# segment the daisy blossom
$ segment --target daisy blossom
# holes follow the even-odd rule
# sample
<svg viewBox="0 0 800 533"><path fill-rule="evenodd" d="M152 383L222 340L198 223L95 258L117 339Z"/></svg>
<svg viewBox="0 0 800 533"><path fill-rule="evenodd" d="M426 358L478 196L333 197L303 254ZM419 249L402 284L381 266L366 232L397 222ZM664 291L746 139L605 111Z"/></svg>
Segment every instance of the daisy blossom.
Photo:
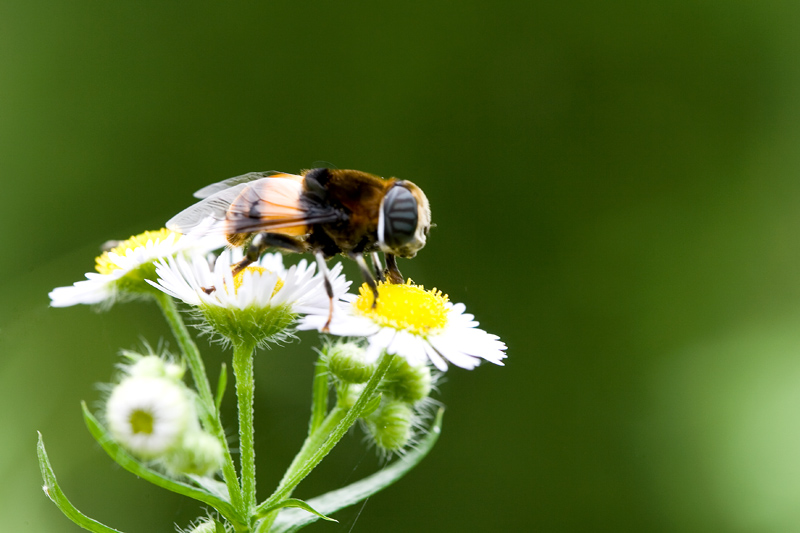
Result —
<svg viewBox="0 0 800 533"><path fill-rule="evenodd" d="M325 289L323 276L316 273L316 265L304 259L287 269L279 253L266 254L234 277L231 266L243 258L241 249L228 249L218 257L213 267L202 258L174 257L159 261L156 266L157 282L148 282L163 292L199 309L211 327L231 341L253 339L257 342L284 340L278 336L293 322L298 314L328 312L330 303ZM351 283L341 274L342 264L337 264L328 272L336 301L345 294Z"/></svg>
<svg viewBox="0 0 800 533"><path fill-rule="evenodd" d="M506 346L498 337L478 328L473 315L466 313L464 303L453 304L438 290L427 291L421 286L414 285L410 281L405 284L394 284L382 282L378 284L378 305L372 308L372 291L365 284L361 286L358 296L348 295L350 301L336 310L328 329L329 333L342 336L365 337L368 342L366 358L371 361L376 361L384 349L387 353L400 355L415 367L424 364L429 360L441 371L447 370L447 362L466 369L474 369L483 359L498 365L503 365ZM328 319L327 311L311 314L301 319L298 329L316 329L322 331Z"/></svg>
<svg viewBox="0 0 800 533"><path fill-rule="evenodd" d="M128 450L143 458L155 458L175 448L181 443L184 433L192 421L193 408L183 388L169 379L161 378L135 376L126 378L113 389L106 406L106 418L111 432L115 439Z"/></svg>
<svg viewBox="0 0 800 533"><path fill-rule="evenodd" d="M218 236L201 238L187 237L163 228L157 231L147 231L119 243L112 249L104 252L96 258L96 271L87 273L86 280L76 282L71 286L57 288L50 292L51 307L64 307L80 304L112 304L120 295L135 296L145 294L153 289L141 282L148 278L155 278L154 259L186 254L204 254L225 245L224 239Z"/></svg>

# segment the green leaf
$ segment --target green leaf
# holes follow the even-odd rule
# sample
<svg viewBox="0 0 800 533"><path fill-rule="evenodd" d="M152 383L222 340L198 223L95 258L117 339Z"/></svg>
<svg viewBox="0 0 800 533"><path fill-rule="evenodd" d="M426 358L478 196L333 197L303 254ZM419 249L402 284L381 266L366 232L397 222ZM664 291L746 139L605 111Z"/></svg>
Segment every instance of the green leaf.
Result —
<svg viewBox="0 0 800 533"><path fill-rule="evenodd" d="M384 489L402 477L415 466L428 454L435 444L441 432L443 414L444 410L440 408L428 434L420 441L416 447L382 470L350 485L309 500L308 503L320 512L328 515L357 503ZM316 516L306 514L298 510L288 509L279 514L270 533L292 533L318 520Z"/></svg>
<svg viewBox="0 0 800 533"><path fill-rule="evenodd" d="M215 521L215 533L228 533L223 524L217 521Z"/></svg>
<svg viewBox="0 0 800 533"><path fill-rule="evenodd" d="M77 525L89 531L97 533L121 533L120 531L109 527L88 517L76 509L66 497L61 490L58 484L45 449L41 433L38 433L38 440L37 451L41 473L44 483L43 489L45 493L66 516Z"/></svg>
<svg viewBox="0 0 800 533"><path fill-rule="evenodd" d="M215 400L215 407L218 414L219 412L225 391L227 383L227 369L224 361L221 366L221 370L218 382L216 395Z"/></svg>
<svg viewBox="0 0 800 533"><path fill-rule="evenodd" d="M90 412L85 403L82 403L83 413L85 422L91 434L111 458L128 471L158 486L194 499L210 505L219 511L230 522L242 525L246 523L239 515L230 502L206 491L182 482L176 481L142 464L116 443L107 431Z"/></svg>
<svg viewBox="0 0 800 533"><path fill-rule="evenodd" d="M337 522L339 521L326 516L318 512L307 503L301 500L293 498L289 498L279 502L274 505L259 511L258 518L262 518L272 512L282 508L298 508L313 514L317 517L328 521Z"/></svg>

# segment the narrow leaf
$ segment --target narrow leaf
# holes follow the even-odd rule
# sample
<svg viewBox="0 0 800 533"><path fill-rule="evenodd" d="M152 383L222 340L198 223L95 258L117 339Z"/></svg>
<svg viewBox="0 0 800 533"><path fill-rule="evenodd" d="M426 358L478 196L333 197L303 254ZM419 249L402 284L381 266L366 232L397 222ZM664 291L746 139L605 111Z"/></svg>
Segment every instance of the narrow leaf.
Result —
<svg viewBox="0 0 800 533"><path fill-rule="evenodd" d="M227 384L227 369L224 361L221 366L221 370L218 382L215 400L215 407L218 414L219 412Z"/></svg>
<svg viewBox="0 0 800 533"><path fill-rule="evenodd" d="M120 531L109 527L88 517L75 508L62 492L58 484L45 449L41 433L39 433L38 440L37 451L40 469L44 483L43 489L45 493L65 515L69 519L76 524L86 530L97 533L121 533Z"/></svg>
<svg viewBox="0 0 800 533"><path fill-rule="evenodd" d="M309 425L309 436L317 430L326 416L328 408L328 372L327 365L320 360L316 365L314 378L312 388L312 413Z"/></svg>
<svg viewBox="0 0 800 533"><path fill-rule="evenodd" d="M382 470L350 485L315 498L308 500L308 504L322 513L329 515L337 511L355 504L382 490L401 478L424 458L434 446L441 432L443 414L444 410L440 408L429 432L416 447ZM287 509L280 512L270 533L292 533L318 520L317 516L307 514L295 509Z"/></svg>
<svg viewBox="0 0 800 533"><path fill-rule="evenodd" d="M307 503L301 500L293 498L289 498L279 502L274 505L259 511L258 518L262 518L272 512L282 508L298 508L313 514L317 517L328 521L337 522L339 521L326 516L317 511Z"/></svg>
<svg viewBox="0 0 800 533"><path fill-rule="evenodd" d="M230 501L227 485L213 478L200 476L192 474L186 476L200 487L211 494L216 496L225 501Z"/></svg>
<svg viewBox="0 0 800 533"><path fill-rule="evenodd" d="M107 431L91 413L84 402L82 403L83 413L85 422L91 434L111 458L126 470L160 487L189 497L212 506L231 522L242 525L244 522L229 501L225 501L216 495L182 482L176 481L142 464L116 443Z"/></svg>

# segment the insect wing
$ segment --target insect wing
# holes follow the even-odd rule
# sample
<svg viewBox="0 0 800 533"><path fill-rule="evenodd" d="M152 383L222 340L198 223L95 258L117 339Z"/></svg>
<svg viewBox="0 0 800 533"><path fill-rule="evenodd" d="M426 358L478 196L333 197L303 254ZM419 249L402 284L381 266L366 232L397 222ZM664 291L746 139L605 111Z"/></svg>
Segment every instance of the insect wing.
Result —
<svg viewBox="0 0 800 533"><path fill-rule="evenodd" d="M181 233L214 234L232 235L268 231L290 235L302 235L308 232L308 225L339 220L339 212L333 208L311 203L302 197L303 188L301 183L294 179L287 179L283 177L269 177L229 187L215 193L183 211L166 223L168 228Z"/></svg>
<svg viewBox="0 0 800 533"><path fill-rule="evenodd" d="M166 223L166 227L173 231L185 234L191 233L210 234L225 234L224 224L230 206L249 184L244 182L240 184L222 189L199 202L187 208L176 215Z"/></svg>
<svg viewBox="0 0 800 533"><path fill-rule="evenodd" d="M302 176L285 173L277 171L267 171L263 172L252 172L242 175L230 178L204 187L195 192L193 196L200 199L208 198L217 193L235 186L252 182L264 178L282 178L291 179L301 184L303 179Z"/></svg>

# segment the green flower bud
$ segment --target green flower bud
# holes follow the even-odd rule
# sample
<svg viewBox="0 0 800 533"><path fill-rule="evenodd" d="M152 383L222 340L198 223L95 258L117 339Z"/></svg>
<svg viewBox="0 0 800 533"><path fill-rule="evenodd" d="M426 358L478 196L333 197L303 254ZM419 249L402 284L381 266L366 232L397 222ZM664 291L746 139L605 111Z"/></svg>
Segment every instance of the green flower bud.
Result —
<svg viewBox="0 0 800 533"><path fill-rule="evenodd" d="M185 373L185 369L182 365L174 363L163 357L155 354L141 355L137 353L123 350L122 355L132 362L121 367L128 376L143 377L166 378L175 382L181 382Z"/></svg>
<svg viewBox="0 0 800 533"><path fill-rule="evenodd" d="M403 357L395 357L381 385L381 390L391 397L413 405L428 397L431 391L432 379L430 368L426 365L412 366Z"/></svg>
<svg viewBox="0 0 800 533"><path fill-rule="evenodd" d="M413 435L414 414L412 409L407 403L400 401L394 401L385 404L373 414L366 419L367 426L378 447L389 452L398 451L408 444Z"/></svg>
<svg viewBox="0 0 800 533"><path fill-rule="evenodd" d="M220 469L223 461L224 454L222 446L216 438L201 430L186 433L180 447L176 449L163 458L164 465L168 471L174 475L188 475L211 476Z"/></svg>
<svg viewBox="0 0 800 533"><path fill-rule="evenodd" d="M217 530L215 521L211 519L204 519L191 529L188 533L215 533Z"/></svg>
<svg viewBox="0 0 800 533"><path fill-rule="evenodd" d="M353 407L364 389L365 385L361 384L346 384L338 388L338 406L345 409L349 409Z"/></svg>
<svg viewBox="0 0 800 533"><path fill-rule="evenodd" d="M127 368L127 372L130 376L151 377L164 377L165 371L164 361L159 357L155 355L148 355L140 358Z"/></svg>
<svg viewBox="0 0 800 533"><path fill-rule="evenodd" d="M374 372L376 367L374 363L367 362L365 359L365 350L358 343L350 342L332 344L326 351L328 368L332 374L345 383L361 384L367 382Z"/></svg>

